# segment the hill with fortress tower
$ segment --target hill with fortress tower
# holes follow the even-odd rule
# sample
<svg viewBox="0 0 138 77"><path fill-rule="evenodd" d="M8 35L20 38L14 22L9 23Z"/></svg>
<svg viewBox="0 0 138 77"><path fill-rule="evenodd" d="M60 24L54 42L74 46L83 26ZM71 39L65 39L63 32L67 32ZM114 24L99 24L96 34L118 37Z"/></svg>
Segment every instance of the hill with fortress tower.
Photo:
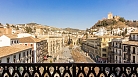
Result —
<svg viewBox="0 0 138 77"><path fill-rule="evenodd" d="M131 27L138 27L138 21L134 20L128 20L123 17L122 17L115 15L115 16L110 12L109 14L108 12L107 18L105 18L101 20L100 20L91 27L92 29L97 28L104 27L108 29L114 28L118 28Z"/></svg>

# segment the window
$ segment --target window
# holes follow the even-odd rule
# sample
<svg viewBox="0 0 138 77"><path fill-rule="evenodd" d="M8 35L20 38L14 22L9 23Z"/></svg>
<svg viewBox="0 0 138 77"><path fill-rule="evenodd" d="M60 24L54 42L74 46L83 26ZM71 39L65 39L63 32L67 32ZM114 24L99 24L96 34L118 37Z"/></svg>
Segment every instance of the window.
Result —
<svg viewBox="0 0 138 77"><path fill-rule="evenodd" d="M33 44L30 45L33 46Z"/></svg>
<svg viewBox="0 0 138 77"><path fill-rule="evenodd" d="M18 44L18 39L17 42Z"/></svg>
<svg viewBox="0 0 138 77"><path fill-rule="evenodd" d="M133 63L135 63L135 56L133 56Z"/></svg>
<svg viewBox="0 0 138 77"><path fill-rule="evenodd" d="M114 47L114 42L112 42L112 46Z"/></svg>
<svg viewBox="0 0 138 77"><path fill-rule="evenodd" d="M30 64L31 62L32 64L31 60L32 61L30 56Z"/></svg>
<svg viewBox="0 0 138 77"><path fill-rule="evenodd" d="M135 35L133 35L133 40L135 40Z"/></svg>
<svg viewBox="0 0 138 77"><path fill-rule="evenodd" d="M29 63L29 59L27 57L27 63Z"/></svg>
<svg viewBox="0 0 138 77"><path fill-rule="evenodd" d="M28 55L28 50L27 52L27 57Z"/></svg>
<svg viewBox="0 0 138 77"><path fill-rule="evenodd" d="M25 52L23 52L23 57L25 57Z"/></svg>
<svg viewBox="0 0 138 77"><path fill-rule="evenodd" d="M119 48L121 48L121 43L119 43Z"/></svg>
<svg viewBox="0 0 138 77"><path fill-rule="evenodd" d="M120 49L119 52L119 56L122 56L121 51Z"/></svg>
<svg viewBox="0 0 138 77"><path fill-rule="evenodd" d="M126 59L126 54L124 54L124 59Z"/></svg>
<svg viewBox="0 0 138 77"><path fill-rule="evenodd" d="M7 61L8 64L10 60L10 59L8 56Z"/></svg>
<svg viewBox="0 0 138 77"><path fill-rule="evenodd" d="M19 52L19 61L21 58L21 54Z"/></svg>
<svg viewBox="0 0 138 77"><path fill-rule="evenodd" d="M30 49L30 53L31 55L31 51Z"/></svg>
<svg viewBox="0 0 138 77"><path fill-rule="evenodd" d="M121 59L120 57L119 63L121 63Z"/></svg>
<svg viewBox="0 0 138 77"><path fill-rule="evenodd" d="M125 48L126 48L124 45L124 50L125 52Z"/></svg>
<svg viewBox="0 0 138 77"><path fill-rule="evenodd" d="M106 57L106 54L102 54L103 57Z"/></svg>
<svg viewBox="0 0 138 77"><path fill-rule="evenodd" d="M16 44L16 40L14 40L15 45Z"/></svg>
<svg viewBox="0 0 138 77"><path fill-rule="evenodd" d="M14 64L16 61L16 55L13 56Z"/></svg>
<svg viewBox="0 0 138 77"><path fill-rule="evenodd" d="M106 52L106 49L104 48L103 47L102 51Z"/></svg>
<svg viewBox="0 0 138 77"><path fill-rule="evenodd" d="M11 44L13 44L13 41L11 41Z"/></svg>
<svg viewBox="0 0 138 77"><path fill-rule="evenodd" d="M135 47L133 47L133 54L135 54Z"/></svg>

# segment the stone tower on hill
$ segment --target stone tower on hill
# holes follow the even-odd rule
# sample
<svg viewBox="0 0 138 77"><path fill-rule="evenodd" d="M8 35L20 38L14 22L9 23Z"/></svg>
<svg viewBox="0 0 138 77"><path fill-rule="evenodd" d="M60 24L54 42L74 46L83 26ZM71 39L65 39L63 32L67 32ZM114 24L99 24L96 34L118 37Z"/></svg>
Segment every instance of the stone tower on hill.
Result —
<svg viewBox="0 0 138 77"><path fill-rule="evenodd" d="M113 15L110 11L110 13L108 13L108 19L113 19Z"/></svg>

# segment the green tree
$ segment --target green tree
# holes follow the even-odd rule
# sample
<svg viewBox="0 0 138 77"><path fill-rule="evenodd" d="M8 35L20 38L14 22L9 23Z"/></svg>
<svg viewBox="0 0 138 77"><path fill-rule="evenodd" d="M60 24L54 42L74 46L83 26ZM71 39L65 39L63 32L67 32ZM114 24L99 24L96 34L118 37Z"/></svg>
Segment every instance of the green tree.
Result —
<svg viewBox="0 0 138 77"><path fill-rule="evenodd" d="M86 31L85 36L86 34L86 39L88 39L88 33Z"/></svg>
<svg viewBox="0 0 138 77"><path fill-rule="evenodd" d="M13 25L10 27L15 28L15 26Z"/></svg>
<svg viewBox="0 0 138 77"><path fill-rule="evenodd" d="M32 28L28 27L25 27L25 31L28 33L32 33Z"/></svg>
<svg viewBox="0 0 138 77"><path fill-rule="evenodd" d="M16 30L19 30L19 27L17 25Z"/></svg>
<svg viewBox="0 0 138 77"><path fill-rule="evenodd" d="M123 22L127 22L126 21L122 16L121 18L120 16L119 21Z"/></svg>
<svg viewBox="0 0 138 77"><path fill-rule="evenodd" d="M125 30L125 34L127 34L127 27Z"/></svg>
<svg viewBox="0 0 138 77"><path fill-rule="evenodd" d="M10 26L7 22L6 25L8 29Z"/></svg>
<svg viewBox="0 0 138 77"><path fill-rule="evenodd" d="M66 34L63 30L62 34Z"/></svg>
<svg viewBox="0 0 138 77"><path fill-rule="evenodd" d="M125 32L122 32L122 36L124 37L125 36Z"/></svg>

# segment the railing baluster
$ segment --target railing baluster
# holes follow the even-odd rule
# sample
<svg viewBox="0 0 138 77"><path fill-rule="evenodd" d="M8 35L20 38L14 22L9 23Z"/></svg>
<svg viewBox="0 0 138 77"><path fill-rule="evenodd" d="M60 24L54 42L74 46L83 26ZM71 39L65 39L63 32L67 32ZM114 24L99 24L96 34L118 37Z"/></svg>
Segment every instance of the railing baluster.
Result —
<svg viewBox="0 0 138 77"><path fill-rule="evenodd" d="M105 77L103 76L111 77L111 75L116 77L124 76L127 77L131 77L129 76L134 77L132 76L137 77L138 77L138 73L136 72L138 72L137 68L138 64L100 64L84 63L42 63L44 64L38 63L27 63L29 64L25 63L26 64L20 63L21 64L17 63L13 64L14 63L0 63L0 77L9 77L13 76L18 77L18 76L21 77L31 77L29 76L34 77L32 76L37 77L39 77L43 76L48 77L54 76L59 77L71 77L82 76L82 77L84 76L91 77L89 76L94 77L92 76L97 77L101 76ZM49 67L53 67L54 69L52 75L50 73ZM11 73L10 69L13 68L12 72ZM79 69L75 68L78 67L79 67ZM19 73L22 71L22 74ZM32 70L32 74L31 72ZM98 70L95 70L96 69Z"/></svg>

